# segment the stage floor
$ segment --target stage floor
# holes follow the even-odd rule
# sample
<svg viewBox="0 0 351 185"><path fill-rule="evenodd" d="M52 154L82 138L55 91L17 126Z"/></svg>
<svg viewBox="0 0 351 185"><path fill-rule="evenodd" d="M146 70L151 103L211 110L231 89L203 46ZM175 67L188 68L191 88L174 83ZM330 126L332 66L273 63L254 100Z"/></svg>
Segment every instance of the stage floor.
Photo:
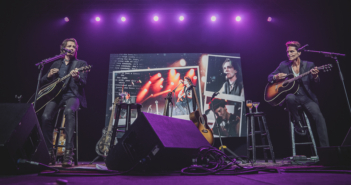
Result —
<svg viewBox="0 0 351 185"><path fill-rule="evenodd" d="M117 184L140 185L150 184L155 185L190 184L194 185L213 184L246 184L244 185L253 184L309 184L350 184L351 180L351 168L345 168L325 167L318 165L288 165L286 160L277 160L277 163L268 162L268 164L262 160L258 160L253 166L256 167L271 169L271 171L261 171L250 174L221 174L202 176L192 176L182 175L178 172L155 174L143 174L141 173L125 175L103 176L96 176L96 173L85 173L79 173L80 176L41 176L37 174L15 175L0 176L0 184L83 184ZM104 162L97 162L90 165L89 162L80 162L78 166L69 168L73 170L78 168L83 170L86 169L104 168ZM243 167L250 168L251 164L242 164ZM54 165L58 167L61 165Z"/></svg>

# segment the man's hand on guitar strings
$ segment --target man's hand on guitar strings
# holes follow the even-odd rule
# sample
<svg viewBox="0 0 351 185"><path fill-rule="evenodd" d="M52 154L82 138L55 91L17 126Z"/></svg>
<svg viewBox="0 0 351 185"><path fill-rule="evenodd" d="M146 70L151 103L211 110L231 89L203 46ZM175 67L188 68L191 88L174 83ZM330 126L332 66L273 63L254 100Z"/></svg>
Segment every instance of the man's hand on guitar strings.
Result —
<svg viewBox="0 0 351 185"><path fill-rule="evenodd" d="M275 79L278 80L283 79L288 75L284 73L279 73L275 75Z"/></svg>
<svg viewBox="0 0 351 185"><path fill-rule="evenodd" d="M51 69L47 76L48 78L53 77L51 76L59 71L59 69L58 68L54 68L52 69Z"/></svg>
<svg viewBox="0 0 351 185"><path fill-rule="evenodd" d="M70 73L74 79L79 79L79 72L76 67L75 69L70 72Z"/></svg>

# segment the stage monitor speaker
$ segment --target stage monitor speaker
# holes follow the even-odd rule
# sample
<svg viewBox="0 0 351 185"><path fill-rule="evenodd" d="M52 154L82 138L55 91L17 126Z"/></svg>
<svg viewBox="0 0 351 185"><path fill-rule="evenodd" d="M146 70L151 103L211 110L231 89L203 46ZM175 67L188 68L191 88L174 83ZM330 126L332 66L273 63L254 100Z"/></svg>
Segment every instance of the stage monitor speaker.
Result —
<svg viewBox="0 0 351 185"><path fill-rule="evenodd" d="M330 147L321 147L317 148L317 150L319 158L319 162L321 165L330 166L351 166L351 146L334 146Z"/></svg>
<svg viewBox="0 0 351 185"><path fill-rule="evenodd" d="M36 172L37 167L17 163L17 159L22 159L39 162L44 164L48 164L50 159L49 158L48 150L45 143L38 120L32 105L30 104L22 104L19 103L15 104L0 104L0 151L1 155L0 162L0 171L7 174L24 173Z"/></svg>
<svg viewBox="0 0 351 185"><path fill-rule="evenodd" d="M105 162L108 169L115 170L125 171L137 166L135 170L146 170L160 171L179 170L192 164L192 159L198 155L199 149L201 147L210 147L210 145L192 121L185 120L142 112L137 118L126 133L122 137L119 141L110 151Z"/></svg>
<svg viewBox="0 0 351 185"><path fill-rule="evenodd" d="M341 146L351 146L351 128L350 128L346 136L345 137Z"/></svg>

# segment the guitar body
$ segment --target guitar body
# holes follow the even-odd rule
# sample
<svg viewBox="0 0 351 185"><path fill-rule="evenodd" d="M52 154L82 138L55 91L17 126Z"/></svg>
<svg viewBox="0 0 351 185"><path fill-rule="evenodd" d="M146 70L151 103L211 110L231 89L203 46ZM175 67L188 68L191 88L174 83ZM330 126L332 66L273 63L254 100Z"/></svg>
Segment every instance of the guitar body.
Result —
<svg viewBox="0 0 351 185"><path fill-rule="evenodd" d="M110 118L109 125L103 129L102 133L102 137L100 139L97 143L95 149L97 154L105 158L108 155L112 138L112 133L113 133L112 129L115 112L116 105L119 101L119 97L116 97L114 101L112 110Z"/></svg>
<svg viewBox="0 0 351 185"><path fill-rule="evenodd" d="M214 139L212 131L207 124L207 118L205 114L201 116L204 118L203 122L201 121L200 114L198 110L197 110L189 114L190 119L196 126L208 142L213 146L214 144Z"/></svg>
<svg viewBox="0 0 351 185"><path fill-rule="evenodd" d="M102 132L102 136L98 142L96 146L96 152L100 155L106 158L109 151L110 144L112 136L112 131L108 131L108 127L105 127Z"/></svg>
<svg viewBox="0 0 351 185"><path fill-rule="evenodd" d="M39 90L36 103L36 109L35 111L36 113L43 109L47 104L57 96L58 96L61 91L65 86L66 85L62 82L59 82L60 79L56 79L55 81L49 84L44 86ZM35 97L35 92L31 97L27 103L30 103L30 101L33 105Z"/></svg>
<svg viewBox="0 0 351 185"><path fill-rule="evenodd" d="M298 91L299 87L298 83L295 81L288 83L285 81L294 77L292 74L291 74L286 77L286 78L276 82L272 84L270 83L267 84L265 90L264 96L264 100L271 105L274 106L280 105L285 99L285 97L289 94L294 94Z"/></svg>

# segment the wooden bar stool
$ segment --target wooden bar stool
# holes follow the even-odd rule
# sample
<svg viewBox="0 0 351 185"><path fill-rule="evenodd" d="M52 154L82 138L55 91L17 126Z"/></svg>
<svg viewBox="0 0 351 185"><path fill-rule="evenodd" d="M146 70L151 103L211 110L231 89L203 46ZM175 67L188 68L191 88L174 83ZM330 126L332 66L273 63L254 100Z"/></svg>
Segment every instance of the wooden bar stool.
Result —
<svg viewBox="0 0 351 185"><path fill-rule="evenodd" d="M57 114L56 120L54 128L55 128L54 133L53 143L53 147L55 151L56 155L55 155L57 159L57 157L61 157L64 155L65 149L66 140L65 127L65 121L66 121L64 113L63 115L64 108L65 110L66 105L65 105L60 108ZM74 138L75 136L75 147L73 148L74 154L74 163L76 167L78 164L78 112L80 109L80 108L76 111L75 120L76 124L75 125ZM59 127L58 122L61 115L61 124Z"/></svg>
<svg viewBox="0 0 351 185"><path fill-rule="evenodd" d="M139 114L140 116L142 106L141 104L133 103L121 103L116 105L116 114L115 121L112 131L113 129L110 146L110 152L113 147L115 142L114 142L118 132L125 133L129 128L131 124L131 113L132 109L137 109L138 116ZM119 126L119 119L122 109L125 109L126 111L126 122L124 126Z"/></svg>
<svg viewBox="0 0 351 185"><path fill-rule="evenodd" d="M246 114L247 124L247 162L249 162L250 156L250 151L252 151L253 155L253 159L252 157L254 164L256 161L256 148L263 148L265 162L268 162L267 154L266 150L270 150L271 158L272 156L272 160L275 164L275 157L272 144L270 138L270 136L266 121L265 114L262 112L258 112L254 113L248 113ZM263 145L256 145L255 135L260 133L262 144ZM260 131L256 131L255 128L255 118L257 118L259 126ZM269 140L268 141L268 145L265 144L265 139ZM250 147L250 140L252 141L252 145ZM260 119L262 119L262 123L261 121Z"/></svg>

